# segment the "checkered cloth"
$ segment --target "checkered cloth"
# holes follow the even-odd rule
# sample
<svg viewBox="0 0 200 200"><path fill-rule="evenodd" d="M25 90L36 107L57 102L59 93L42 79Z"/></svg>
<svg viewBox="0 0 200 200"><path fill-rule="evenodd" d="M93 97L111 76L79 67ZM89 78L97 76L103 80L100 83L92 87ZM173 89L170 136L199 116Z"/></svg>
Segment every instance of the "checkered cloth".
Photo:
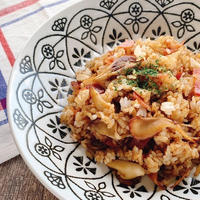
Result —
<svg viewBox="0 0 200 200"><path fill-rule="evenodd" d="M6 104L6 99L7 87L10 74L16 58L21 50L24 48L25 41L29 41L28 40L42 23L46 22L49 18L57 13L63 9L68 0L1 0L0 7L0 163L1 163L17 155L18 152L12 138L9 127L8 122Z"/></svg>

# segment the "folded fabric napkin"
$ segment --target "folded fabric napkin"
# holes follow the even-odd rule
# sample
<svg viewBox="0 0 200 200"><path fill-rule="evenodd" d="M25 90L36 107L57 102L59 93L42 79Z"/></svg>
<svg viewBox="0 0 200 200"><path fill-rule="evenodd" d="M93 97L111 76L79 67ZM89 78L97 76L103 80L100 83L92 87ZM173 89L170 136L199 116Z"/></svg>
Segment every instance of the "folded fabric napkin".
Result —
<svg viewBox="0 0 200 200"><path fill-rule="evenodd" d="M21 50L23 49L26 43L37 30L41 24L47 21L51 17L60 11L64 8L68 0L1 0L0 7L0 163L1 163L17 155L18 155L18 151L14 143L9 126L8 122L6 104L6 99L8 83L10 74L16 58Z"/></svg>

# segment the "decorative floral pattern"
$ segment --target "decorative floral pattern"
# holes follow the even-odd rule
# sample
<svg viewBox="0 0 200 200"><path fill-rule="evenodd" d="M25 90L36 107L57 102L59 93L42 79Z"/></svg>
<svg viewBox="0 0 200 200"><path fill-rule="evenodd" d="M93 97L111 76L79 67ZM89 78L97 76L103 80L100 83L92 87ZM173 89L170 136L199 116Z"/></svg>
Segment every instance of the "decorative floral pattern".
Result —
<svg viewBox="0 0 200 200"><path fill-rule="evenodd" d="M194 32L195 30L195 29L191 24L187 24L193 21L194 19L194 13L191 9L187 9L183 11L182 12L180 17L181 19L181 21L176 21L172 22L172 25L177 28L179 28L177 32L177 36L179 39L183 37L185 33L186 29L189 32Z"/></svg>
<svg viewBox="0 0 200 200"><path fill-rule="evenodd" d="M53 92L57 92L56 99L62 99L64 98L64 94L68 92L67 87L68 85L66 80L64 78L59 84L59 82L56 78L54 82L50 81L49 80L49 84L52 86L51 91Z"/></svg>
<svg viewBox="0 0 200 200"><path fill-rule="evenodd" d="M62 160L61 156L59 155L59 151L60 152L64 151L65 148L61 146L57 145L53 146L52 142L48 139L50 138L45 137L45 144L39 143L38 142L35 146L35 151L40 155L45 157L49 157L51 154L56 158L59 160Z"/></svg>
<svg viewBox="0 0 200 200"><path fill-rule="evenodd" d="M35 149L38 154L45 157L49 157L50 155L50 150L46 145L39 143L38 142L35 146Z"/></svg>
<svg viewBox="0 0 200 200"><path fill-rule="evenodd" d="M88 172L92 173L94 176L96 173L96 168L92 167L90 167L90 166L92 162L92 160L89 160L84 163L84 161L83 156L74 156L74 157L76 161L77 162L72 163L75 164L73 165L77 167L76 170L78 172L82 171L85 173L83 174L88 174Z"/></svg>
<svg viewBox="0 0 200 200"><path fill-rule="evenodd" d="M189 50L200 51L200 44L198 41L199 34L198 30L200 19L197 14L200 10L195 1L153 0L134 1L118 0L94 0L94 8L86 8L84 0L81 7L73 7L73 9L65 11L43 28L36 35L31 44L18 62L18 68L14 69L17 76L12 78L12 83L17 89L9 105L13 120L17 128L15 136L19 142L21 139L26 146L20 147L30 152L29 156L33 155L35 160L46 169L43 175L46 181L50 181L56 189L65 189L67 194L73 199L105 200L110 199L118 200L123 199L145 199L143 200L152 199L171 200L176 198L181 199L188 199L188 196L194 199L198 198L200 188L199 178L195 179L184 180L181 184L172 189L164 191L156 191L156 187L151 185L148 181L139 183L135 187L125 186L119 183L104 166L99 170L100 165L82 155L85 154L77 148L78 144L76 144L66 136L70 129L60 123L60 113L63 108L59 101L65 101L66 96L72 93L70 86L70 81L74 79L74 68L77 70L84 65L94 55L100 54L121 43L126 39L138 37L147 37L154 38L168 34L168 33L185 42ZM67 166L71 166L74 170L63 170ZM177 7L177 12L173 14L174 10L173 5ZM72 18L65 18L66 14ZM73 172L77 175L69 174Z"/></svg>
<svg viewBox="0 0 200 200"><path fill-rule="evenodd" d="M194 16L195 16L193 11L191 9L187 9L183 11L182 10L181 16L181 20L185 23L189 23L194 20Z"/></svg>
<svg viewBox="0 0 200 200"><path fill-rule="evenodd" d="M47 101L46 100L42 100L44 96L44 92L43 89L39 89L41 90L38 90L37 95L37 101L38 101L37 105L37 109L42 113L43 113L44 107L49 108L49 109L53 107L53 105Z"/></svg>
<svg viewBox="0 0 200 200"><path fill-rule="evenodd" d="M161 195L160 200L170 200L170 198L169 197L165 195Z"/></svg>
<svg viewBox="0 0 200 200"><path fill-rule="evenodd" d="M108 9L106 10L111 10L113 7L118 1L119 0L103 0L100 2L100 6L103 8Z"/></svg>
<svg viewBox="0 0 200 200"><path fill-rule="evenodd" d="M44 58L49 59L53 58L55 53L54 50L54 49L51 45L47 44L43 46L42 49L42 53L44 57Z"/></svg>
<svg viewBox="0 0 200 200"><path fill-rule="evenodd" d="M136 2L134 3L132 3L129 8L129 11L130 15L134 16L132 17L137 17L142 14L143 9L140 3Z"/></svg>
<svg viewBox="0 0 200 200"><path fill-rule="evenodd" d="M23 74L25 74L29 72L33 71L32 66L31 60L30 56L26 56L21 60L20 65L20 72Z"/></svg>
<svg viewBox="0 0 200 200"><path fill-rule="evenodd" d="M64 70L66 70L66 66L65 65L60 59L64 54L64 50L59 50L56 54L53 47L54 46L52 46L48 44L47 44L43 46L42 49L42 53L44 57L44 58L49 59L51 60L49 65L49 69L52 70L54 69L56 65L61 69Z"/></svg>
<svg viewBox="0 0 200 200"><path fill-rule="evenodd" d="M132 3L129 8L129 14L134 18L129 18L123 23L126 25L131 25L132 23L132 29L135 34L138 34L139 32L139 23L146 23L150 20L148 18L144 17L138 17L142 14L143 10L143 9L140 3L136 2L134 3Z"/></svg>
<svg viewBox="0 0 200 200"><path fill-rule="evenodd" d="M44 171L44 174L51 183L61 189L65 189L66 188L63 182L61 177L54 174L50 172L46 171Z"/></svg>
<svg viewBox="0 0 200 200"><path fill-rule="evenodd" d="M26 126L28 123L28 121L26 120L18 109L15 109L14 113L13 114L13 118L15 123L19 129L23 130Z"/></svg>
<svg viewBox="0 0 200 200"><path fill-rule="evenodd" d="M37 100L36 95L31 91L33 90L27 89L25 91L24 89L22 96L25 101L30 104L35 104Z"/></svg>
<svg viewBox="0 0 200 200"><path fill-rule="evenodd" d="M97 185L99 186L97 187L93 184L91 182L85 181L85 184L92 190L86 191L85 190L85 194L84 194L86 198L86 199L91 200L104 200L104 197L111 197L111 198L115 197L115 195L109 192L105 191L102 191L106 188L106 184L105 182L101 182Z"/></svg>
<svg viewBox="0 0 200 200"><path fill-rule="evenodd" d="M96 26L92 28L93 22L92 16L91 18L89 15L85 15L83 16L82 16L80 20L80 24L83 29L86 29L86 31L82 33L81 38L83 40L87 39L88 37L89 36L92 43L96 45L97 43L97 38L95 34L100 32L102 28L101 26Z"/></svg>
<svg viewBox="0 0 200 200"><path fill-rule="evenodd" d="M49 109L53 107L53 105L47 101L46 100L42 100L44 96L44 92L43 89L38 90L37 94L37 98L35 94L32 90L28 89L25 89L22 94L22 96L26 103L33 104L35 104L37 101L37 106L38 112L39 110L42 114L43 113L44 107L49 108Z"/></svg>
<svg viewBox="0 0 200 200"><path fill-rule="evenodd" d="M103 196L102 198L101 194L98 193L93 191L87 191L86 190L85 195L88 200L103 200Z"/></svg>
<svg viewBox="0 0 200 200"><path fill-rule="evenodd" d="M164 7L173 2L175 0L154 0L162 7Z"/></svg>
<svg viewBox="0 0 200 200"><path fill-rule="evenodd" d="M85 15L81 17L80 22L81 27L83 27L85 29L90 29L91 28L93 24L93 20L92 17L88 16L89 15Z"/></svg>
<svg viewBox="0 0 200 200"><path fill-rule="evenodd" d="M195 41L194 40L193 47L187 46L188 49L194 52L195 51L200 51L200 42L198 43Z"/></svg>
<svg viewBox="0 0 200 200"><path fill-rule="evenodd" d="M186 194L190 191L195 195L198 195L200 191L200 180L199 180L192 178L191 181L190 185L186 180L184 180L182 181L182 185L178 185L174 187L173 191L177 191L182 190L183 193Z"/></svg>
<svg viewBox="0 0 200 200"><path fill-rule="evenodd" d="M55 120L50 119L50 123L47 124L48 127L52 129L52 133L54 134L58 132L59 132L61 139L62 139L67 136L66 129L67 127L66 126L61 124L60 119L56 114L55 119ZM69 127L68 130L70 131Z"/></svg>
<svg viewBox="0 0 200 200"><path fill-rule="evenodd" d="M54 146L53 145L51 141L46 137L45 138L45 142L48 147L52 153L54 157L60 160L62 160L62 159L58 152L60 152L64 151L64 147L58 145Z"/></svg>
<svg viewBox="0 0 200 200"><path fill-rule="evenodd" d="M140 197L142 197L141 191L143 194L143 192L146 193L148 192L146 188L143 186L139 186L141 187L136 188L133 186L128 186L123 184L119 184L118 187L122 187L124 189L123 192L124 193L129 194L129 196L132 200L135 196Z"/></svg>
<svg viewBox="0 0 200 200"><path fill-rule="evenodd" d="M61 18L57 20L56 20L52 26L52 30L55 31L64 31L67 21L67 18L63 17L65 18Z"/></svg>
<svg viewBox="0 0 200 200"><path fill-rule="evenodd" d="M113 29L112 34L109 34L109 39L110 37L111 42L107 43L108 46L112 48L113 48L113 47L115 44L118 45L126 40L124 39L126 38L123 38L122 32L117 33L116 29Z"/></svg>
<svg viewBox="0 0 200 200"><path fill-rule="evenodd" d="M152 31L153 37L151 37L151 39L155 39L157 37L159 37L167 34L166 33L166 32L161 30L161 26L159 26L156 31L154 28ZM155 37L154 37L154 36L155 36Z"/></svg>
<svg viewBox="0 0 200 200"><path fill-rule="evenodd" d="M70 88L69 87L68 94L69 95L71 95L73 92L74 91Z"/></svg>
<svg viewBox="0 0 200 200"><path fill-rule="evenodd" d="M79 50L76 48L74 48L74 54L72 54L72 57L76 59L78 59L78 61L77 61L73 64L77 67L81 67L84 66L84 65L88 59L89 60L91 57L91 53L90 51L86 52L85 51L82 47L79 53Z"/></svg>

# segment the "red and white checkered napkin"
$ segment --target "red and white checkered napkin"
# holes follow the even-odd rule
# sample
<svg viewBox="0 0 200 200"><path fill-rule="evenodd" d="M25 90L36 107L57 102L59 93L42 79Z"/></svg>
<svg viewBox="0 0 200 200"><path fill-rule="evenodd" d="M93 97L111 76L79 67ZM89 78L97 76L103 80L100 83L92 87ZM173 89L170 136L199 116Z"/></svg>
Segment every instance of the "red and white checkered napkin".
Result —
<svg viewBox="0 0 200 200"><path fill-rule="evenodd" d="M12 137L10 132L11 132L8 124L6 104L6 96L9 77L16 58L21 50L23 49L25 43L33 34L42 23L46 22L49 18L57 13L63 9L68 0L5 0L1 0L0 7L0 163L1 163L17 155L18 153Z"/></svg>

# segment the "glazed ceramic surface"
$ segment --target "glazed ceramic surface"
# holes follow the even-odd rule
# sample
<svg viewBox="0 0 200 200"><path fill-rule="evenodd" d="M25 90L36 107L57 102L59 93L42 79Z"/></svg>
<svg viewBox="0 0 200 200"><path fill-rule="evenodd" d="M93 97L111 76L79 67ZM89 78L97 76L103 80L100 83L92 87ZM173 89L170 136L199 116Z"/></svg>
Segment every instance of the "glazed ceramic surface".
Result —
<svg viewBox="0 0 200 200"><path fill-rule="evenodd" d="M186 179L173 189L169 188L161 192L146 176L135 187L125 186L120 183L105 165L99 164L87 157L82 147L70 139L70 129L60 123L60 114L67 102L67 96L72 93L70 82L74 80L76 71L84 68L85 63L92 58L100 55L128 39L145 38L149 37L153 39L163 35L173 35L177 40L184 41L186 46L193 51L198 51L200 47L200 1L170 0L90 0L76 1L72 0L64 10L41 27L31 39L15 63L9 87L8 98L9 119L15 140L22 155L27 164L39 180L53 193L60 199L74 200L78 199L85 200L146 200L150 199L159 200L193 199L191 200L200 200L200 177Z"/></svg>

